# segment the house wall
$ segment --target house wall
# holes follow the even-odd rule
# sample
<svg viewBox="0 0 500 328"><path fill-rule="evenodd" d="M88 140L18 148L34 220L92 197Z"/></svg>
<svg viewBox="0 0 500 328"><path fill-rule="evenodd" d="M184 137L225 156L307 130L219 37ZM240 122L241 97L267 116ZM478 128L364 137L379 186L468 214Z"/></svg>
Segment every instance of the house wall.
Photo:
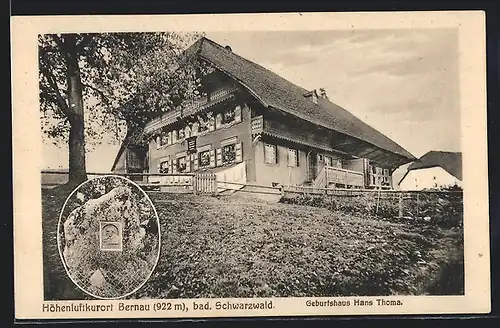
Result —
<svg viewBox="0 0 500 328"><path fill-rule="evenodd" d="M420 190L428 188L434 188L451 186L455 185L462 186L462 182L450 174L445 170L440 167L432 167L434 168L429 168L414 170L409 171L407 175L404 178L399 184L399 189L404 190Z"/></svg>
<svg viewBox="0 0 500 328"><path fill-rule="evenodd" d="M211 145L211 149L221 148L221 141L233 137L237 137L237 142L242 142L242 149L243 161L247 162L251 161L252 153L252 140L250 128L250 109L246 104L242 104L242 121L225 128L221 128L213 131L209 131L203 134L198 135L196 143L198 148L208 145ZM157 148L156 140L152 140L149 144L149 172L154 173L158 173L158 164L168 156L175 157L176 154L187 150L187 143L185 140L171 145L168 145ZM255 172L249 169L246 173L248 179L252 178Z"/></svg>
<svg viewBox="0 0 500 328"><path fill-rule="evenodd" d="M270 186L274 183L285 185L291 185L300 184L304 182L307 176L306 163L306 151L302 149L298 149L299 161L299 167L294 167L288 166L288 151L289 147L282 144L275 143L277 147L278 160L276 164L269 164L265 163L264 150L264 141L259 141L255 144L254 153L254 159L256 174L256 178L255 180L256 184ZM274 143L269 141L270 145Z"/></svg>
<svg viewBox="0 0 500 328"><path fill-rule="evenodd" d="M343 165L343 168L354 171L361 172L365 173L365 160L361 158L360 159L356 159L345 161Z"/></svg>

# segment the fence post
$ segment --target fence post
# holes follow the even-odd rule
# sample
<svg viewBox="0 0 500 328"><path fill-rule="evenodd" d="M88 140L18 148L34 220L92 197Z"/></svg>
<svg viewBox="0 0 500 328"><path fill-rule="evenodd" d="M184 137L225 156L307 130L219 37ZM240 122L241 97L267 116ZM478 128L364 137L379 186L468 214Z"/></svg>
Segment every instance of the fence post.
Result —
<svg viewBox="0 0 500 328"><path fill-rule="evenodd" d="M196 195L197 195L197 182L198 176L199 175L195 174L192 179L193 194Z"/></svg>
<svg viewBox="0 0 500 328"><path fill-rule="evenodd" d="M416 214L417 214L416 216L418 219L419 215L419 193L417 190L416 205Z"/></svg>
<svg viewBox="0 0 500 328"><path fill-rule="evenodd" d="M217 179L215 173L213 173L212 176L212 184L213 192L214 196L217 196L218 192L217 187Z"/></svg>
<svg viewBox="0 0 500 328"><path fill-rule="evenodd" d="M375 215L376 214L377 216L378 212L380 197L380 188L377 193L376 209Z"/></svg>
<svg viewBox="0 0 500 328"><path fill-rule="evenodd" d="M398 216L399 218L403 217L403 196L401 192L399 192L398 207Z"/></svg>

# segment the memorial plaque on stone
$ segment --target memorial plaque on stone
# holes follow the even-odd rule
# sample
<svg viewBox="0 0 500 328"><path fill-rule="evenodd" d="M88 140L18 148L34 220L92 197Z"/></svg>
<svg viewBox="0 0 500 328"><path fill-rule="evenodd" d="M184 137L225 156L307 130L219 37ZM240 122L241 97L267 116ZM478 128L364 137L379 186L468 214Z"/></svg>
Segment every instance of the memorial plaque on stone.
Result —
<svg viewBox="0 0 500 328"><path fill-rule="evenodd" d="M100 221L100 249L103 251L122 251L122 226L121 222L110 222Z"/></svg>

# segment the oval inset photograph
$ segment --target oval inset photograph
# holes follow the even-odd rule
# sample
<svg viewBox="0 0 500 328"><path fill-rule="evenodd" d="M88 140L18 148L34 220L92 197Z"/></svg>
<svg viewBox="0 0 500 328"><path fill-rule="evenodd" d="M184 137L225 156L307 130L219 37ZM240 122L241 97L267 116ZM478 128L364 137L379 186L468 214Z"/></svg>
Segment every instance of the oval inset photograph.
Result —
<svg viewBox="0 0 500 328"><path fill-rule="evenodd" d="M100 299L113 299L125 297L134 293L146 283L156 266L159 258L161 240L159 219L155 208L149 197L138 185L126 178L119 176L102 176L85 181L69 195L60 213L57 238L60 256L67 273L72 281L87 294Z"/></svg>

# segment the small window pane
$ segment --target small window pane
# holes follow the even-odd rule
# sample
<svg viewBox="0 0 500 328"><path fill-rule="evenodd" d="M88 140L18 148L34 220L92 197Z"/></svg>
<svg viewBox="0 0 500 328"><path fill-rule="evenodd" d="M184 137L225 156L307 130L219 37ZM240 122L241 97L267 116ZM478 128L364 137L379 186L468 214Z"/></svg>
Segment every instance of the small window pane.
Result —
<svg viewBox="0 0 500 328"><path fill-rule="evenodd" d="M265 147L264 151L265 153L265 163L270 164L276 164L276 146L274 145L266 144Z"/></svg>
<svg viewBox="0 0 500 328"><path fill-rule="evenodd" d="M179 173L185 172L186 170L186 157L184 156L177 159L177 168Z"/></svg>
<svg viewBox="0 0 500 328"><path fill-rule="evenodd" d="M222 148L222 162L225 163L233 163L236 158L235 144L231 144L223 147Z"/></svg>
<svg viewBox="0 0 500 328"><path fill-rule="evenodd" d="M291 166L297 167L299 166L298 159L298 151L295 149L288 149L288 165Z"/></svg>
<svg viewBox="0 0 500 328"><path fill-rule="evenodd" d="M210 151L208 150L206 151L202 151L204 152L199 153L199 165L202 167L209 166L210 164Z"/></svg>

